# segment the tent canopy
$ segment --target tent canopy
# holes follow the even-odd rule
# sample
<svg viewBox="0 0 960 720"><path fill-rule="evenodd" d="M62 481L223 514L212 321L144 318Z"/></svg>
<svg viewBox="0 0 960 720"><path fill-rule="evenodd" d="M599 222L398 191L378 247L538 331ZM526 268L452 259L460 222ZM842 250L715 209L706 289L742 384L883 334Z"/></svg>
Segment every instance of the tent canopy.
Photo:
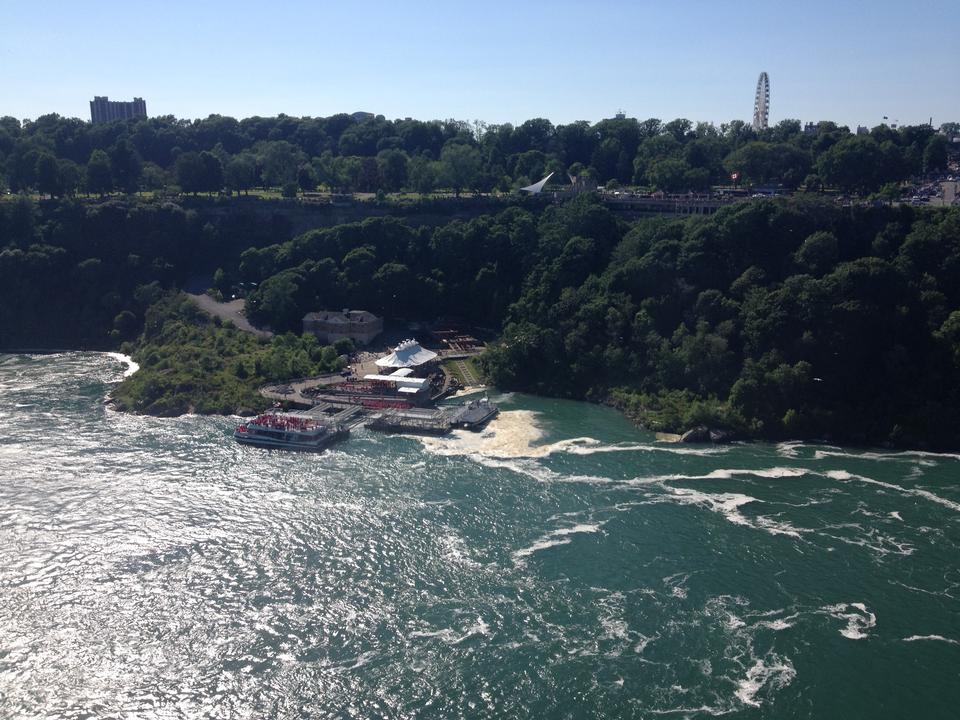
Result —
<svg viewBox="0 0 960 720"><path fill-rule="evenodd" d="M392 353L375 361L376 365L381 368L410 368L419 366L436 358L438 353L422 348L416 340L408 339L398 344Z"/></svg>
<svg viewBox="0 0 960 720"><path fill-rule="evenodd" d="M539 194L542 190L545 185L555 173L553 171L544 178L538 182L520 189L521 191L530 193L531 194Z"/></svg>

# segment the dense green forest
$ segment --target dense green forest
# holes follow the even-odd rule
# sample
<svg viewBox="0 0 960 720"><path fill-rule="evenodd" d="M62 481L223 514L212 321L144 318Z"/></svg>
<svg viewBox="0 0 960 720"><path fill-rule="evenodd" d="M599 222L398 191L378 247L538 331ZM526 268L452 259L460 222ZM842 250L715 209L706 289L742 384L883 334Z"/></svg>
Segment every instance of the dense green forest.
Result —
<svg viewBox="0 0 960 720"><path fill-rule="evenodd" d="M811 438L944 449L960 447L960 210L917 210L906 207L838 208L819 203L783 200L736 205L709 218L639 222L622 236L594 220L578 226L577 218L600 209L571 205L541 220L541 259L525 281L522 297L509 308L501 342L484 357L486 370L498 387L578 398L610 399L651 428L676 431L701 423L727 428L744 437Z"/></svg>
<svg viewBox="0 0 960 720"><path fill-rule="evenodd" d="M887 185L947 167L947 138L929 126L877 127L862 135L826 121L807 128L789 118L759 133L740 120L718 126L678 119L667 122L622 117L557 125L539 117L516 126L453 121L386 120L383 116L338 114L327 118L257 117L238 119L216 115L197 121L161 117L97 124L53 114L22 122L12 117L0 117L0 189L56 196L118 192L246 192L255 187L282 188L287 195L316 190L376 192L509 191L533 182L554 170L563 184L567 173L601 183L632 184L668 191L704 190L738 173L741 182L817 190L826 185L848 192L874 193ZM943 128L956 133L957 123L947 123Z"/></svg>
<svg viewBox="0 0 960 720"><path fill-rule="evenodd" d="M219 264L235 261L243 249L290 236L289 224L279 214L262 218L241 208L205 218L200 212L175 203L115 199L92 205L68 200L37 203L25 198L0 203L0 286L4 295L0 307L0 348L107 348L134 337L141 328L145 310L171 288L184 286L194 274L210 276Z"/></svg>
<svg viewBox="0 0 960 720"><path fill-rule="evenodd" d="M349 340L339 341L336 346L320 346L312 335L298 336L290 334L264 340L208 317L184 294L168 293L147 310L143 333L135 343L122 346L140 365L140 369L113 390L111 399L119 409L161 416L178 415L186 412L211 413L248 413L264 408L268 403L257 391L264 383L340 370L346 365L341 354L352 352L353 346Z"/></svg>
<svg viewBox="0 0 960 720"><path fill-rule="evenodd" d="M293 236L281 220L250 217L240 204L213 217L171 202L127 200L0 203L0 346L118 347L124 340L144 367L137 396L126 405L161 413L185 407L194 388L210 387L209 402L192 405L205 412L249 404L256 383L335 366L333 352L290 334L265 344L197 316L191 305L168 294L194 275L211 278L221 292L248 287L248 315L279 333L298 333L304 313L325 307L361 307L395 319L459 318L501 334L481 363L491 380L504 389L613 402L651 428L678 431L701 422L731 430L743 437L795 437L942 449L960 446L960 210L901 206L841 207L809 196L735 204L712 216L625 222L590 196L539 211L518 207L434 226L412 226L394 217L376 218Z"/></svg>

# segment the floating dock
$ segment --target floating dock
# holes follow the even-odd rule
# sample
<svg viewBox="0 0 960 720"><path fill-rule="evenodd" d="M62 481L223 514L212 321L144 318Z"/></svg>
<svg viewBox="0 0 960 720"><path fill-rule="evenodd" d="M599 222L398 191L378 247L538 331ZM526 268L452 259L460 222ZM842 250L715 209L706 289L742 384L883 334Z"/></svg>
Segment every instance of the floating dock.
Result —
<svg viewBox="0 0 960 720"><path fill-rule="evenodd" d="M456 428L460 428L478 431L499 413L499 408L485 399L481 399L458 406L431 409L417 408L402 410L385 410L371 415L365 426L370 429L386 432L444 435Z"/></svg>

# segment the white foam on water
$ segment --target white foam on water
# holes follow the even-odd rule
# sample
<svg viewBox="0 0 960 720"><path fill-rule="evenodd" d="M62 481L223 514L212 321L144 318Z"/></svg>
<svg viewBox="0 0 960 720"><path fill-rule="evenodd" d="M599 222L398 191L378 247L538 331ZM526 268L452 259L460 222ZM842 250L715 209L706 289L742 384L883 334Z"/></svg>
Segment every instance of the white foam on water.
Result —
<svg viewBox="0 0 960 720"><path fill-rule="evenodd" d="M416 436L428 452L443 456L465 455L491 458L542 458L557 454L567 454L585 456L602 453L659 452L682 455L714 455L728 452L728 447L705 448L689 447L677 447L670 444L656 444L633 442L625 442L606 444L594 438L585 436L565 439L550 443L542 443L544 432L538 422L540 414L530 410L502 410L498 416L480 433L457 429L445 437Z"/></svg>
<svg viewBox="0 0 960 720"><path fill-rule="evenodd" d="M535 412L523 410L500 411L499 413L481 433L457 429L444 437L415 436L429 453L444 456L471 456L505 458L529 458L542 457L549 454L550 445L535 445L544 435L537 421L539 415Z"/></svg>
<svg viewBox="0 0 960 720"><path fill-rule="evenodd" d="M599 485L607 485L620 482L610 478L580 475L564 475L541 465L533 458L502 459L471 454L470 459L483 466L496 469L503 468L543 483L581 483Z"/></svg>
<svg viewBox="0 0 960 720"><path fill-rule="evenodd" d="M490 636L490 630L488 624L484 621L482 617L478 616L473 624L466 628L462 634L457 634L457 632L450 628L432 631L414 631L409 634L409 638L422 638L429 639L436 638L449 645L459 645L471 638L477 636Z"/></svg>
<svg viewBox="0 0 960 720"><path fill-rule="evenodd" d="M739 681L735 695L742 703L754 707L759 707L761 703L756 698L757 693L767 684L775 690L786 686L795 678L796 672L789 658L782 657L770 652L765 658L757 660L753 666L747 670L746 677Z"/></svg>
<svg viewBox="0 0 960 720"><path fill-rule="evenodd" d="M739 617L732 613L727 613L727 618L724 624L728 630L736 630L746 626L746 623Z"/></svg>
<svg viewBox="0 0 960 720"><path fill-rule="evenodd" d="M799 455L797 448L802 447L804 443L800 441L787 441L779 443L776 447L776 451L780 456L790 458L797 458Z"/></svg>
<svg viewBox="0 0 960 720"><path fill-rule="evenodd" d="M899 493L921 497L960 513L960 503L941 497L929 491L918 488L906 488L890 483L851 473L844 470L829 470L824 473L826 477L843 482L852 481L879 486Z"/></svg>
<svg viewBox="0 0 960 720"><path fill-rule="evenodd" d="M909 637L903 638L903 642L932 641L944 642L949 644L960 645L960 641L939 635L914 635Z"/></svg>
<svg viewBox="0 0 960 720"><path fill-rule="evenodd" d="M795 624L791 621L796 619L797 615L796 614L783 618L773 620L769 620L760 621L754 624L754 627L765 628L774 631L780 631L791 628Z"/></svg>
<svg viewBox="0 0 960 720"><path fill-rule="evenodd" d="M792 477L800 477L809 473L809 471L802 468L780 467L772 467L774 468L756 469L719 469L712 471L703 477L706 479L731 479L741 476L750 476L774 479Z"/></svg>
<svg viewBox="0 0 960 720"><path fill-rule="evenodd" d="M461 638L460 642L474 635L489 636L490 634L490 629L488 625L481 616L477 616L476 621L466 629L464 636Z"/></svg>
<svg viewBox="0 0 960 720"><path fill-rule="evenodd" d="M138 371L140 367L130 356L116 352L107 352L106 355L127 365L127 368L121 377L126 378L132 375Z"/></svg>
<svg viewBox="0 0 960 720"><path fill-rule="evenodd" d="M455 644L458 640L458 635L452 629L446 628L441 630L431 631L414 631L410 633L409 638L422 638L426 639L435 638L439 639L448 644Z"/></svg>
<svg viewBox="0 0 960 720"><path fill-rule="evenodd" d="M840 457L848 459L864 459L882 461L894 460L905 461L911 461L916 458L925 458L933 460L942 459L960 459L960 454L948 453L937 453L917 450L913 451L893 452L886 453L870 452L850 453L837 449L835 450L817 450L814 455L815 459L825 459L829 457Z"/></svg>
<svg viewBox="0 0 960 720"><path fill-rule="evenodd" d="M604 523L587 524L582 523L570 527L560 528L549 532L542 536L531 545L516 551L512 555L515 562L522 564L523 560L537 552L556 546L572 543L572 535L578 534L599 532Z"/></svg>
<svg viewBox="0 0 960 720"><path fill-rule="evenodd" d="M868 610L864 603L841 603L829 606L824 606L820 610L837 619L844 620L848 623L839 633L843 636L853 640L865 639L868 635L868 631L876 625L876 615Z"/></svg>
<svg viewBox="0 0 960 720"><path fill-rule="evenodd" d="M588 437L582 437L561 441L550 446L550 453L564 453L585 456L601 453L632 452L670 452L676 454L714 454L713 450L708 453L703 449L695 448L683 448L675 450L667 446L639 443L624 442L611 444L604 444L598 440Z"/></svg>
<svg viewBox="0 0 960 720"><path fill-rule="evenodd" d="M760 516L751 519L740 513L740 508L747 504L761 501L751 496L738 493L706 493L688 488L676 488L664 486L667 493L666 498L675 500L681 504L690 504L700 506L720 514L731 523L765 531L773 535L784 535L796 538L801 538L801 531L788 523L776 521L768 517Z"/></svg>
<svg viewBox="0 0 960 720"><path fill-rule="evenodd" d="M619 640L624 640L628 639L630 634L628 625L626 621L622 619L613 617L604 617L600 619L600 624L604 631L601 637L602 639Z"/></svg>
<svg viewBox="0 0 960 720"><path fill-rule="evenodd" d="M801 468L774 467L772 468L748 469L739 469L719 468L702 475L672 474L634 478L623 482L628 485L635 484L649 484L666 483L680 481L697 481L722 479L727 480L742 477L757 477L769 479L800 477L811 472Z"/></svg>
<svg viewBox="0 0 960 720"><path fill-rule="evenodd" d="M638 633L640 639L636 643L633 648L633 651L637 654L642 654L649 644L659 639L659 633L649 637Z"/></svg>
<svg viewBox="0 0 960 720"><path fill-rule="evenodd" d="M712 716L721 716L733 712L734 708L718 707L714 707L704 705L697 707L680 707L664 709L649 709L647 712L654 715L679 715L685 718L701 715L705 713Z"/></svg>

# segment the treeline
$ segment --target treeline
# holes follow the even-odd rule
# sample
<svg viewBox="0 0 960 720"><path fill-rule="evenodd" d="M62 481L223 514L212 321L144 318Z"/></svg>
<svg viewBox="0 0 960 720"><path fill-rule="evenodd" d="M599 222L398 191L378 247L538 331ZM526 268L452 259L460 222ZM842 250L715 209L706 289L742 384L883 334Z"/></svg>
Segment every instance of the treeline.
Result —
<svg viewBox="0 0 960 720"><path fill-rule="evenodd" d="M141 367L112 391L112 400L119 409L158 416L169 416L192 412L204 414L249 414L266 406L267 402L257 391L264 383L336 371L344 367L343 355L353 351L352 341L341 340L334 346L321 346L312 334L299 337L291 334L264 340L207 316L185 294L167 293L147 310L143 333L136 342L123 345Z"/></svg>
<svg viewBox="0 0 960 720"><path fill-rule="evenodd" d="M289 225L282 216L262 218L244 209L231 209L210 217L172 202L129 201L117 198L94 205L65 200L37 203L23 197L0 205L0 349L48 347L108 348L133 337L141 330L146 309L171 288L182 287L194 276L209 278L218 265L237 261L242 250L251 246L265 245L290 235Z"/></svg>
<svg viewBox="0 0 960 720"><path fill-rule="evenodd" d="M872 193L899 181L946 168L948 149L946 137L928 126L892 128L883 124L860 136L830 122L822 122L808 132L797 120L785 120L759 133L740 120L718 126L678 119L667 122L619 117L592 123L582 121L557 126L540 117L516 126L452 121L388 120L381 116L339 114L327 118L255 117L241 120L217 115L193 122L168 116L95 125L53 114L22 122L10 117L0 118L0 189L56 196L84 193L135 192L246 192L255 187L282 188L286 195L315 190L377 192L453 190L485 192L514 190L555 171L563 184L567 173L598 183L645 186L671 192L706 189L738 173L738 182L818 190L828 185L849 192ZM956 132L956 122L942 128Z"/></svg>
<svg viewBox="0 0 960 720"><path fill-rule="evenodd" d="M786 200L736 205L708 218L644 221L621 236L596 231L597 223L578 228L575 217L586 210L573 204L556 213L565 229L553 251L543 257L525 281L523 295L509 310L501 342L485 355L485 369L499 387L577 398L611 399L653 429L676 431L702 424L725 428L746 437L805 438L956 450L960 442L960 211L884 207L843 209L813 202Z"/></svg>

